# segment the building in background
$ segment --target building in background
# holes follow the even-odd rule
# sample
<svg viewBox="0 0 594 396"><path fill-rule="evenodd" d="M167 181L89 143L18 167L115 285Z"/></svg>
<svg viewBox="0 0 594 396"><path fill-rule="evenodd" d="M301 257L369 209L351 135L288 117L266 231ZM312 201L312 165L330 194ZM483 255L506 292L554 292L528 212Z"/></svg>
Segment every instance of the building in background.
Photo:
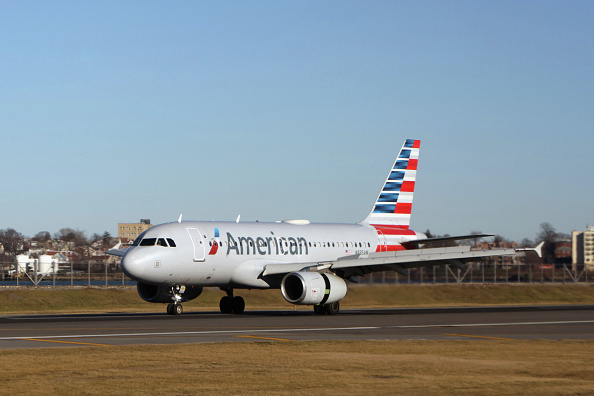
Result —
<svg viewBox="0 0 594 396"><path fill-rule="evenodd" d="M572 238L573 245L572 254L572 263L574 267L583 265L588 271L594 270L594 226L588 226L586 231L572 231Z"/></svg>
<svg viewBox="0 0 594 396"><path fill-rule="evenodd" d="M569 267L572 263L572 256L573 252L572 245L572 241L569 239L561 239L556 241L554 247L555 247L554 252L554 259L555 265L559 268L563 268L563 266Z"/></svg>
<svg viewBox="0 0 594 396"><path fill-rule="evenodd" d="M118 231L117 235L122 244L127 244L131 243L143 232L147 230L153 226L150 223L150 219L141 219L139 223L118 223Z"/></svg>

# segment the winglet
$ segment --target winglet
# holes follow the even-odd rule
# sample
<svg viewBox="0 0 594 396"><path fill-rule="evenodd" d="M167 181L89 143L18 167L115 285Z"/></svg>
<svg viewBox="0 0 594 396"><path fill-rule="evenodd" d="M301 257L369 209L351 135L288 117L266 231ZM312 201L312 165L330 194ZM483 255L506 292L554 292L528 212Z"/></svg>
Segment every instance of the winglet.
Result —
<svg viewBox="0 0 594 396"><path fill-rule="evenodd" d="M514 249L518 252L519 251L523 251L527 252L530 251L535 252L541 259L542 257L542 249L544 245L544 241L541 241L536 247L532 248L522 248Z"/></svg>
<svg viewBox="0 0 594 396"><path fill-rule="evenodd" d="M182 221L182 215L184 214L180 214L179 218L178 219L178 223L181 223Z"/></svg>
<svg viewBox="0 0 594 396"><path fill-rule="evenodd" d="M542 249L544 245L544 241L541 241L535 248L531 249L536 252L541 259L542 257Z"/></svg>

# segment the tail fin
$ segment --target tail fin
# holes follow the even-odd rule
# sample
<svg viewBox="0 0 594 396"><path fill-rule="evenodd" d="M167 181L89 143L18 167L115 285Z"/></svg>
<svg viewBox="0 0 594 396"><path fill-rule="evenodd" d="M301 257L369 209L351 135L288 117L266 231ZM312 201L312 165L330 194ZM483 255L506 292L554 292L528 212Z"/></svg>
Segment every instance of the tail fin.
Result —
<svg viewBox="0 0 594 396"><path fill-rule="evenodd" d="M404 143L379 195L371 212L361 223L371 225L387 225L398 226L402 228L409 228L415 183L418 159L420 147L420 140L407 139Z"/></svg>

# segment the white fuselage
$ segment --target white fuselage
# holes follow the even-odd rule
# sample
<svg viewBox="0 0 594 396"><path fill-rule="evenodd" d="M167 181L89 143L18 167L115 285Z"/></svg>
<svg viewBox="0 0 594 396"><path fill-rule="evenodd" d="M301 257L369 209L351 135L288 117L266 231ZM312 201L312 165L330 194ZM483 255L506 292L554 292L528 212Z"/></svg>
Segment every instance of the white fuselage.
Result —
<svg viewBox="0 0 594 396"><path fill-rule="evenodd" d="M305 221L297 221L266 223L204 222L188 221L163 224L151 228L144 233L126 253L122 259L122 269L127 275L136 280L152 284L212 286L240 288L277 288L279 283L261 276L265 265L272 264L318 263L332 261L344 256L357 255L364 257L371 252L377 252L385 241L372 226L357 224L311 224ZM411 231L411 235L402 235L400 242L417 239L419 235Z"/></svg>

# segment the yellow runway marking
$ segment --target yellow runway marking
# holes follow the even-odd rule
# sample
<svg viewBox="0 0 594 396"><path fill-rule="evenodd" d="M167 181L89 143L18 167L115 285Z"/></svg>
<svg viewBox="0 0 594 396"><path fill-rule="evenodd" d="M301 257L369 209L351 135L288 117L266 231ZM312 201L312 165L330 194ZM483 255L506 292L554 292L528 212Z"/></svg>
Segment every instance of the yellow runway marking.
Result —
<svg viewBox="0 0 594 396"><path fill-rule="evenodd" d="M443 335L450 336L463 337L472 338L491 339L496 340L517 341L517 339L509 338L496 337L482 336L465 335L461 334L445 334Z"/></svg>
<svg viewBox="0 0 594 396"><path fill-rule="evenodd" d="M35 341L44 342L60 343L69 344L83 345L98 346L110 346L112 345L106 344L91 343L75 342L65 341L51 340L32 338L21 338L21 340Z"/></svg>
<svg viewBox="0 0 594 396"><path fill-rule="evenodd" d="M288 339L275 338L265 337L261 337L246 335L242 335L240 336L235 336L239 338L244 338L261 339L265 340L282 341L293 341Z"/></svg>

